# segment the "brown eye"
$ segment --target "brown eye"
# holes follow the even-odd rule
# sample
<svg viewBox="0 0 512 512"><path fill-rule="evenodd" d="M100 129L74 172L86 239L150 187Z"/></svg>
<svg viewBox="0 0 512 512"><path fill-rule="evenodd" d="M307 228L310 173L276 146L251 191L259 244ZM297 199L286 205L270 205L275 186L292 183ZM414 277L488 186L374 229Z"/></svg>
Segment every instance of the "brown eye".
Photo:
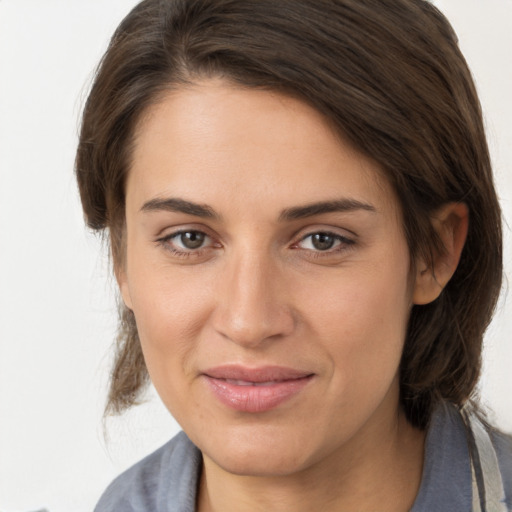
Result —
<svg viewBox="0 0 512 512"><path fill-rule="evenodd" d="M341 237L327 232L318 232L307 235L303 238L299 244L301 248L314 251L327 251L338 245L340 245L341 241Z"/></svg>
<svg viewBox="0 0 512 512"><path fill-rule="evenodd" d="M183 248L191 250L197 249L201 247L204 243L206 236L204 233L197 231L186 231L188 232L183 232L178 235L178 240L177 241Z"/></svg>
<svg viewBox="0 0 512 512"><path fill-rule="evenodd" d="M303 237L297 245L301 249L319 253L324 252L335 252L340 251L354 244L354 240L338 234L329 232L318 231L309 234Z"/></svg>
<svg viewBox="0 0 512 512"><path fill-rule="evenodd" d="M323 251L331 249L335 245L336 239L334 236L327 233L317 233L311 236L311 244L316 250Z"/></svg>
<svg viewBox="0 0 512 512"><path fill-rule="evenodd" d="M212 250L219 249L223 246L203 231L196 230L182 229L166 235L161 238L156 240L157 246L161 247L174 257L183 258L200 258L201 260L208 259L208 256L212 256Z"/></svg>

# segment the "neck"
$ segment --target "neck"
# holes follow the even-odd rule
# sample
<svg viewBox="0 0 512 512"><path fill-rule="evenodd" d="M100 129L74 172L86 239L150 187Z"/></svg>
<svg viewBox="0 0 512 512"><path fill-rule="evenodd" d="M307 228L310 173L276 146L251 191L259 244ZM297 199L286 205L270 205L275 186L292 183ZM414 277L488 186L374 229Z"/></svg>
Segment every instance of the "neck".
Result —
<svg viewBox="0 0 512 512"><path fill-rule="evenodd" d="M348 443L314 465L290 475L266 476L252 476L236 475L225 471L205 455L198 498L198 512L277 512L293 510L297 512L320 510L325 512L363 510L394 511L410 511L419 488L422 470L425 433L411 426L400 411L386 424L369 425L364 431L359 433Z"/></svg>

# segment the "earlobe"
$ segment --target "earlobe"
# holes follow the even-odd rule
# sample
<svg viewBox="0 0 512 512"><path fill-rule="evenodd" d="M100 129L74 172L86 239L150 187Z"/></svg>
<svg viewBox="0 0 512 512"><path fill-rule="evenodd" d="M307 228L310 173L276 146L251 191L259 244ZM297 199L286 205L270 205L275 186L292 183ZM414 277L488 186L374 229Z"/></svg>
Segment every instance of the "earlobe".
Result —
<svg viewBox="0 0 512 512"><path fill-rule="evenodd" d="M416 269L415 284L413 296L413 303L418 305L427 304L436 300L455 272L458 265L467 235L469 219L469 212L465 203L448 203L439 209L431 219L432 224L445 250L433 254L433 260L429 266L423 259L416 262Z"/></svg>
<svg viewBox="0 0 512 512"><path fill-rule="evenodd" d="M121 296L125 305L132 311L132 303L125 269L115 265L114 272L115 276L120 290Z"/></svg>

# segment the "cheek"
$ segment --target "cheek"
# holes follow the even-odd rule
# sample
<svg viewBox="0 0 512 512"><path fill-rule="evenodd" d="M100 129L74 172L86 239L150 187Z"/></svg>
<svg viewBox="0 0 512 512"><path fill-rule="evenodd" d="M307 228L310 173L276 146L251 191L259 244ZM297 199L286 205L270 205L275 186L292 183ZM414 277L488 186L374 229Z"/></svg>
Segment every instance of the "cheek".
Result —
<svg viewBox="0 0 512 512"><path fill-rule="evenodd" d="M151 379L166 404L170 403L165 395L178 394L187 380L193 379L194 358L201 335L201 331L210 313L210 303L211 291L199 277L193 278L165 268L158 267L158 263L141 265L137 265L135 260L132 265L128 274L131 300L143 353Z"/></svg>
<svg viewBox="0 0 512 512"><path fill-rule="evenodd" d="M200 335L202 310L198 302L190 301L180 295L175 287L170 291L159 283L145 301L144 296L138 295L134 303L134 310L140 342L146 365L151 381L164 404L176 421L181 424L195 410L200 410L200 404L195 402L195 397L190 394L190 389L195 377L195 356ZM145 285L143 290L144 294L150 287Z"/></svg>
<svg viewBox="0 0 512 512"><path fill-rule="evenodd" d="M323 294L314 293L304 294L304 309L310 312L307 317L318 340L322 340L323 348L331 363L333 390L338 389L343 396L347 397L355 393L364 393L380 386L389 386L396 375L402 354L410 308L410 290L406 265L378 265L363 273L346 273L338 279L332 279L323 283Z"/></svg>

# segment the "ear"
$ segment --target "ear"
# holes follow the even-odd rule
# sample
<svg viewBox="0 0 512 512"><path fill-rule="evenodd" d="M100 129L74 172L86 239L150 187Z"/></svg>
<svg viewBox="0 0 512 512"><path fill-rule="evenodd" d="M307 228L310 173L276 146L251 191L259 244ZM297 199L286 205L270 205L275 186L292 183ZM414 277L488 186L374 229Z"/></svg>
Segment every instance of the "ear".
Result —
<svg viewBox="0 0 512 512"><path fill-rule="evenodd" d="M444 247L442 252L434 254L432 263L429 265L422 259L416 262L416 272L413 299L413 303L418 305L427 304L437 299L457 268L467 235L469 215L467 206L463 203L448 203L439 209L431 218L432 225Z"/></svg>
<svg viewBox="0 0 512 512"><path fill-rule="evenodd" d="M131 297L126 272L124 265L114 265L114 273L120 290L121 296L125 305L131 310L133 310Z"/></svg>

